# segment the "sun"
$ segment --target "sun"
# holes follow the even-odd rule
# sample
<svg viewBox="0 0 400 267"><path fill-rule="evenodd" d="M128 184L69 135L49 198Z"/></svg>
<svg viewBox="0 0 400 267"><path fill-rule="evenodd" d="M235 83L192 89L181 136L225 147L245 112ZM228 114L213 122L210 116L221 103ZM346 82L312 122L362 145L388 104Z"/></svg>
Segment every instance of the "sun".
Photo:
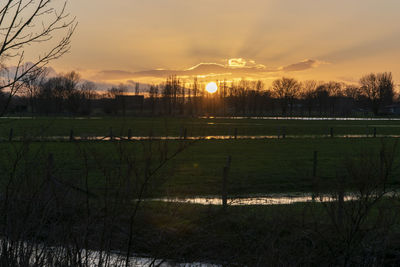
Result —
<svg viewBox="0 0 400 267"><path fill-rule="evenodd" d="M207 84L206 87L206 91L212 94L213 93L215 93L218 89L218 87L216 83L215 82L211 82Z"/></svg>

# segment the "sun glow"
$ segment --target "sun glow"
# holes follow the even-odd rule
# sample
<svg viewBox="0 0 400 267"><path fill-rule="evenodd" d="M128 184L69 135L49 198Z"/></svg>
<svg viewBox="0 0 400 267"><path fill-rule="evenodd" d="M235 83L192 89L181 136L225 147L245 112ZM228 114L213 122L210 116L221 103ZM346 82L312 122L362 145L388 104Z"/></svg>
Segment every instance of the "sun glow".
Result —
<svg viewBox="0 0 400 267"><path fill-rule="evenodd" d="M215 93L218 89L218 87L216 83L215 82L211 82L207 84L206 87L206 91L212 94L213 93Z"/></svg>

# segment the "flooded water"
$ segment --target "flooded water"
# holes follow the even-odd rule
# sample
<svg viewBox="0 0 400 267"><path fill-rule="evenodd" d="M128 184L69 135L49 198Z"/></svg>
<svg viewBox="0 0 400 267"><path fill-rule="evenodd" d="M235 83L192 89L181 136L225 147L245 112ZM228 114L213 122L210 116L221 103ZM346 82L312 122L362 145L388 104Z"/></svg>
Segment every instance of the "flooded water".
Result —
<svg viewBox="0 0 400 267"><path fill-rule="evenodd" d="M217 265L208 263L196 262L182 263L178 263L171 260L163 260L151 258L141 257L131 257L129 260L129 267L146 267L150 266L167 267L222 267L221 265ZM103 254L103 258L107 256L107 264L104 263L105 259L102 258L103 266L114 266L112 267L126 266L126 257L115 253L110 254L106 255ZM91 251L88 253L89 261L88 259L89 265L94 267L99 266L100 258L100 253L96 251ZM82 257L84 260L86 255L85 251L82 251Z"/></svg>
<svg viewBox="0 0 400 267"><path fill-rule="evenodd" d="M11 243L0 238L0 244L3 248L7 247L23 251L24 258L29 255L29 261L32 266L36 266L53 267L52 263L48 264L47 262L53 262L55 258L63 259L67 259L73 255L67 255L72 251L68 250L71 248L61 246L53 247L45 246L41 244L34 244L22 241L18 241L18 243ZM81 249L79 252L74 250L81 262L93 267L100 266L114 266L112 267L126 266L126 256L120 254L116 252L101 253L98 251ZM136 256L131 256L129 260L128 266L133 267L146 267L150 266L169 267L223 267L220 265L201 262L191 262L181 263L170 260L155 259L150 257Z"/></svg>
<svg viewBox="0 0 400 267"><path fill-rule="evenodd" d="M64 120L97 120L104 119L101 117L50 117L51 119ZM0 119L15 120L35 120L42 117L30 117L26 116L20 117L6 116L2 116L4 117L0 117Z"/></svg>
<svg viewBox="0 0 400 267"><path fill-rule="evenodd" d="M146 267L150 266L169 267L222 267L221 265L217 265L208 263L197 262L183 263L178 263L171 260L163 260L151 258L141 257L131 257L129 261L130 262L129 266L134 267ZM126 257L122 256L114 253L109 255L108 262L108 266L125 266ZM96 251L91 251L89 254L90 261L90 266L99 266L100 253ZM84 250L82 253L82 259L86 255Z"/></svg>
<svg viewBox="0 0 400 267"><path fill-rule="evenodd" d="M265 205L288 205L297 203L316 202L330 202L338 200L336 196L325 194L327 195L320 195L317 197L313 198L312 194L308 193L291 193L290 195L280 194L274 194L262 196L254 196L235 198L228 198L228 205L233 206ZM221 197L217 197L200 197L178 198L163 198L147 199L153 201L158 201L176 203L183 203L205 205L222 205L222 201ZM348 194L344 196L344 201L357 200L358 196L354 194Z"/></svg>
<svg viewBox="0 0 400 267"><path fill-rule="evenodd" d="M73 137L73 140L78 141L133 141L156 140L229 140L233 139L246 140L279 139L305 139L331 138L333 137L329 134L309 135L304 135L236 135L238 136L225 135L194 136L183 137L181 136L130 136L132 137L124 136L116 136L112 137L108 136L77 136ZM71 141L70 136L45 136L41 137L26 137L25 140L36 141ZM374 136L371 134L339 134L332 136L335 138L351 138L355 139L360 138L371 138ZM400 135L396 134L380 135L378 134L374 137L381 138L400 138ZM22 137L13 137L12 141L21 141L25 139ZM0 138L0 141L8 141L8 138Z"/></svg>
<svg viewBox="0 0 400 267"><path fill-rule="evenodd" d="M233 117L209 117L203 116L202 119L227 119L242 120L246 119L259 120L293 120L316 121L320 120L341 121L400 121L400 118L379 118L357 117L291 117L275 116L245 117L241 116Z"/></svg>
<svg viewBox="0 0 400 267"><path fill-rule="evenodd" d="M384 117L380 118L372 117L296 117L274 116L248 116L250 117L240 116L227 117L221 116L201 116L200 119L224 119L243 120L247 119L256 120L295 120L316 121L320 120L339 121L400 121L400 118ZM57 119L88 120L96 120L103 119L103 117L57 117ZM4 116L0 118L1 119L36 119L36 117L20 116L22 117L12 116Z"/></svg>

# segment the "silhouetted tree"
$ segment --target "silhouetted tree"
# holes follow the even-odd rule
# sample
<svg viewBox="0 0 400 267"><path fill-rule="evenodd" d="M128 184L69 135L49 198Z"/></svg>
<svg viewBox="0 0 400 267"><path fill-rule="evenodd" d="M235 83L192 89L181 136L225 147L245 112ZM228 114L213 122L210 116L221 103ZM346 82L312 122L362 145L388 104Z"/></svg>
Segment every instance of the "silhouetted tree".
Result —
<svg viewBox="0 0 400 267"><path fill-rule="evenodd" d="M341 97L343 96L342 91L342 83L337 82L333 81L331 81L325 84L326 91L328 92L328 93L330 105L330 111L332 115L335 115L336 112L335 107L336 109L337 100Z"/></svg>
<svg viewBox="0 0 400 267"><path fill-rule="evenodd" d="M48 74L48 69L46 68L35 68L35 71L30 72L22 78L23 87L24 91L23 94L29 99L29 103L32 114L33 113L37 111L37 99L38 95L40 92L40 88L42 84L46 81L46 77Z"/></svg>
<svg viewBox="0 0 400 267"><path fill-rule="evenodd" d="M192 87L192 113L193 115L197 115L199 110L199 85L197 77L194 77Z"/></svg>
<svg viewBox="0 0 400 267"><path fill-rule="evenodd" d="M246 110L249 87L249 82L245 80L242 79L236 88L236 94L238 110L239 111L244 115L246 114Z"/></svg>
<svg viewBox="0 0 400 267"><path fill-rule="evenodd" d="M344 88L343 93L345 97L351 98L355 100L358 100L361 94L360 87L352 85L348 85Z"/></svg>
<svg viewBox="0 0 400 267"><path fill-rule="evenodd" d="M40 88L37 97L40 104L41 111L47 114L56 112L57 113L62 113L66 111L72 114L78 114L81 106L81 100L82 96L78 89L79 78L79 74L75 72L71 72L64 75L60 75L49 79L40 84Z"/></svg>
<svg viewBox="0 0 400 267"><path fill-rule="evenodd" d="M381 104L382 106L389 105L393 103L395 85L393 80L392 73L390 72L385 72L383 73L378 73L377 76L378 81L379 85L379 89L381 97Z"/></svg>
<svg viewBox="0 0 400 267"><path fill-rule="evenodd" d="M163 89L162 93L165 113L171 115L176 112L177 107L180 102L179 98L181 93L181 81L177 78L176 74L172 76L168 77Z"/></svg>
<svg viewBox="0 0 400 267"><path fill-rule="evenodd" d="M78 89L78 84L80 80L80 76L77 72L71 71L73 72L68 73L62 77L64 89L64 97L67 103L67 110L72 114L78 114L80 109L81 105L82 96L80 91Z"/></svg>
<svg viewBox="0 0 400 267"><path fill-rule="evenodd" d="M52 60L58 58L67 52L70 47L70 40L76 26L74 19L70 19L65 9L65 3L59 9L54 1L48 0L29 1L21 0L0 1L0 61L1 63L0 70L9 77L0 81L0 92L6 88L9 93L8 98L0 111L0 117L5 113L12 98L23 86L23 79L27 76L37 73L37 69L42 68ZM44 46L44 52L38 55L36 59L30 58L26 64L25 49L28 47L37 47L41 43L46 43L57 36L59 36L59 40L52 44ZM6 67L10 60L17 62L15 67Z"/></svg>
<svg viewBox="0 0 400 267"><path fill-rule="evenodd" d="M80 87L81 94L82 98L82 102L81 113L85 115L89 115L92 111L92 106L93 102L97 97L98 95L96 90L97 90L95 83L89 81L85 81Z"/></svg>
<svg viewBox="0 0 400 267"><path fill-rule="evenodd" d="M297 80L290 78L283 77L280 79L274 80L272 84L272 89L277 98L281 101L281 105L282 115L286 115L288 105L290 108L290 113L292 113L294 101L295 99L298 95L300 86Z"/></svg>
<svg viewBox="0 0 400 267"><path fill-rule="evenodd" d="M375 115L378 115L379 109L386 105L391 104L393 100L394 92L394 84L391 72L386 72L384 73L380 73L376 74L372 73L364 76L360 79L361 88L360 89L362 94L367 97L368 101L369 101L370 107Z"/></svg>
<svg viewBox="0 0 400 267"><path fill-rule="evenodd" d="M309 81L302 82L301 85L301 91L300 96L304 101L305 106L307 109L309 117L310 115L311 117L312 110L315 105L316 94L317 82L313 80L307 80Z"/></svg>
<svg viewBox="0 0 400 267"><path fill-rule="evenodd" d="M149 93L150 99L151 111L152 115L154 115L156 106L157 106L158 94L158 86L152 85L150 87Z"/></svg>
<svg viewBox="0 0 400 267"><path fill-rule="evenodd" d="M318 105L318 107L320 115L322 115L323 112L327 113L328 108L329 96L329 92L326 87L325 84L320 84L316 89L316 97Z"/></svg>
<svg viewBox="0 0 400 267"><path fill-rule="evenodd" d="M135 95L139 95L140 86L139 83L136 83L135 86Z"/></svg>
<svg viewBox="0 0 400 267"><path fill-rule="evenodd" d="M62 84L62 77L53 77L42 83L40 87L40 91L37 97L39 104L38 106L41 112L43 112L47 114L52 113L63 113L64 107L64 94L63 90L64 88Z"/></svg>

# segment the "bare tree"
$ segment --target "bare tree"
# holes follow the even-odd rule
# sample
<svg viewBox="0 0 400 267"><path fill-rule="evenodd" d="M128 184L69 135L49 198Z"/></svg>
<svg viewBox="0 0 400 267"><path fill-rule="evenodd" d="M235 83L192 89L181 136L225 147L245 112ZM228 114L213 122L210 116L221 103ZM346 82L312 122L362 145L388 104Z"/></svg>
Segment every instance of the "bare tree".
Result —
<svg viewBox="0 0 400 267"><path fill-rule="evenodd" d="M298 81L292 78L281 77L283 78L279 79L278 79L274 81L272 85L272 89L275 94L281 101L282 114L286 114L288 104L290 107L290 112L292 112L294 101L299 92L300 85L299 85Z"/></svg>
<svg viewBox="0 0 400 267"><path fill-rule="evenodd" d="M39 91L36 96L38 101L40 101L40 105L37 107L46 113L53 112L62 113L67 110L71 113L77 113L81 105L81 93L82 92L78 91L79 75L75 72L71 72L66 74L50 78L39 84Z"/></svg>
<svg viewBox="0 0 400 267"><path fill-rule="evenodd" d="M379 90L381 98L381 104L384 105L389 105L393 103L395 85L393 80L392 73L390 72L386 72L382 73L378 73L377 76L379 84Z"/></svg>
<svg viewBox="0 0 400 267"><path fill-rule="evenodd" d="M139 85L140 86L139 82L138 84L137 82L135 85L135 95L139 95L140 89Z"/></svg>
<svg viewBox="0 0 400 267"><path fill-rule="evenodd" d="M96 91L96 84L92 82L88 81L85 81L80 87L81 94L84 104L82 108L82 113L86 115L89 115L92 111L92 106L93 102L96 98L98 95Z"/></svg>
<svg viewBox="0 0 400 267"><path fill-rule="evenodd" d="M68 73L63 76L64 89L66 94L64 98L66 99L67 103L67 107L68 111L72 114L76 114L79 110L81 106L81 100L82 96L80 91L78 89L78 85L80 81L80 75L76 72L73 71Z"/></svg>
<svg viewBox="0 0 400 267"><path fill-rule="evenodd" d="M71 38L77 24L74 17L72 19L66 10L66 0L60 5L51 0L7 0L0 3L0 61L1 65L0 69L4 78L0 82L0 91L5 90L9 92L8 99L0 112L0 116L4 115L10 103L11 99L18 91L23 86L22 79L28 75L34 73L52 60L58 58L69 51ZM36 47L43 43L51 44L49 49L33 58L25 59L26 47ZM60 39L53 41L54 35L62 34ZM11 64L16 67L6 67Z"/></svg>
<svg viewBox="0 0 400 267"><path fill-rule="evenodd" d="M342 88L345 86L341 83L333 81L331 81L327 83L326 82L325 87L329 95L331 114L334 115L335 115L336 109L335 111L337 99L343 96Z"/></svg>
<svg viewBox="0 0 400 267"><path fill-rule="evenodd" d="M85 99L92 100L96 98L97 96L96 88L96 84L94 82L86 81L80 87L80 89Z"/></svg>
<svg viewBox="0 0 400 267"><path fill-rule="evenodd" d="M347 85L343 91L344 96L350 98L354 99L355 100L359 99L360 95L360 88L357 86L352 85Z"/></svg>
<svg viewBox="0 0 400 267"><path fill-rule="evenodd" d="M151 114L154 115L157 102L158 98L158 93L159 89L158 86L154 85L151 85L150 88L149 93L151 109Z"/></svg>
<svg viewBox="0 0 400 267"><path fill-rule="evenodd" d="M305 105L307 109L309 117L311 114L313 107L315 103L316 94L317 82L313 80L309 80L301 83L301 90L300 97L305 101Z"/></svg>
<svg viewBox="0 0 400 267"><path fill-rule="evenodd" d="M33 70L22 78L23 86L23 94L29 99L29 103L31 110L32 113L37 112L37 98L40 93L41 85L43 85L46 81L48 73L48 68L35 68L35 70Z"/></svg>
<svg viewBox="0 0 400 267"><path fill-rule="evenodd" d="M370 106L374 114L377 115L380 109L385 105L391 104L393 100L394 92L394 84L391 72L388 73L386 72L384 73L379 73L377 74L373 73L363 76L360 80L361 88L361 92L369 101Z"/></svg>

